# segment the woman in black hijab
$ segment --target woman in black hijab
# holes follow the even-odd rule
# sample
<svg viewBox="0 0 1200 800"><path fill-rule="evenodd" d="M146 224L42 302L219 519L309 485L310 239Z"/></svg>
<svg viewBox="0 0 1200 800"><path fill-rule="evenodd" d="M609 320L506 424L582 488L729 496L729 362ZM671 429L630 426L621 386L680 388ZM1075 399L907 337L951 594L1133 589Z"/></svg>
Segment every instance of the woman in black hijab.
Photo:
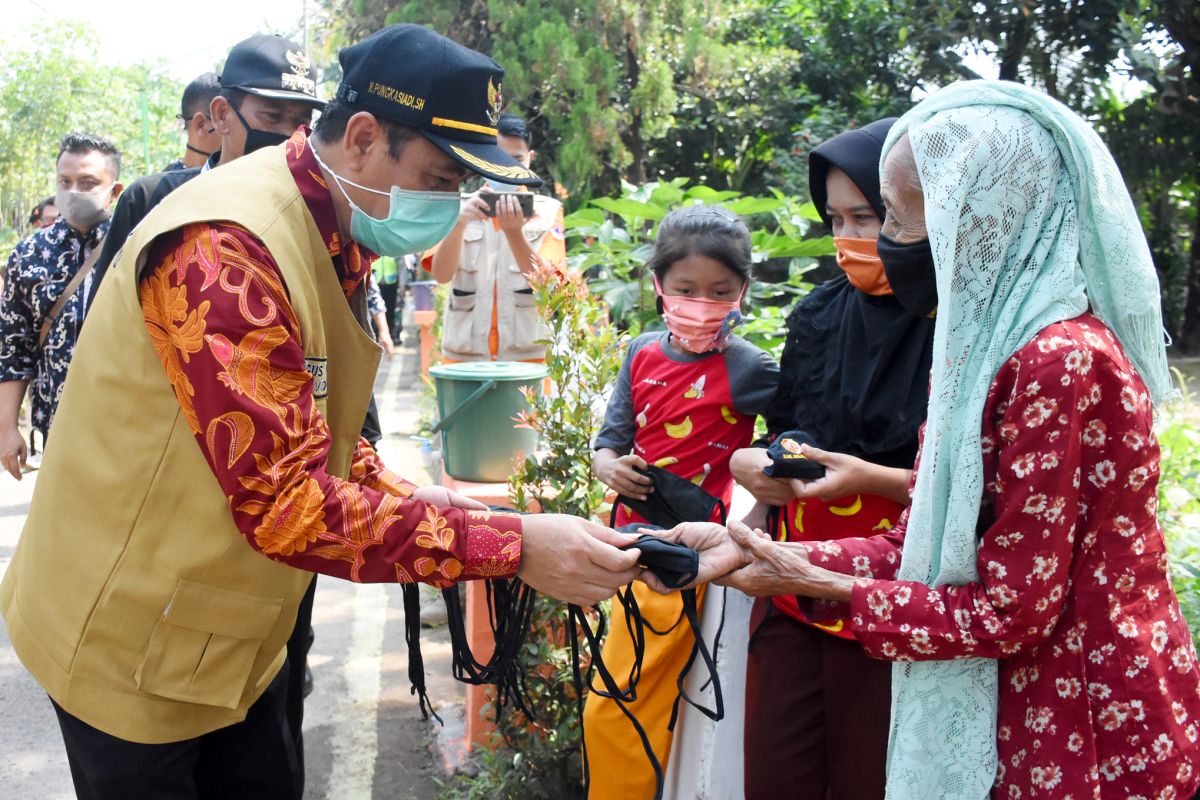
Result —
<svg viewBox="0 0 1200 800"><path fill-rule="evenodd" d="M790 315L778 390L767 419L769 439L796 449L784 439L803 442L802 453L825 467L825 477L803 483L768 477L762 471L772 460L765 448L739 450L730 462L734 477L759 500L750 520L784 541L819 541L873 534L893 526L908 502L908 485L926 407L934 320L905 311L888 284L874 246L885 213L878 186L881 147L894 119L885 119L829 139L810 154L810 191L819 214L833 233L843 274L815 288ZM883 798L890 708L890 664L867 658L843 623L847 606L815 603L787 596L758 599L752 612L746 695L745 786L747 800L778 796L783 787L805 798Z"/></svg>

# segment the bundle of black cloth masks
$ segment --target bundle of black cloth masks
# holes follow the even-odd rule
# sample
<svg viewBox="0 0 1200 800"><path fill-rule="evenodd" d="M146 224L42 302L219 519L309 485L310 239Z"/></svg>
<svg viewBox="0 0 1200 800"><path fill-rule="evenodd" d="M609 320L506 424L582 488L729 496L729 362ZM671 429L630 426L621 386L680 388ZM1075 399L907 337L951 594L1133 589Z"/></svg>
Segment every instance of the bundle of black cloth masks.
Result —
<svg viewBox="0 0 1200 800"><path fill-rule="evenodd" d="M607 618L600 606L568 605L567 632L581 725L585 690L613 700L630 721L638 735L656 776L656 799L662 797L664 782L662 766L653 752L644 728L626 705L636 700L647 631L663 636L686 619L696 637L691 654L677 678L678 693L669 727L673 730L677 720L680 698L715 721L724 717L724 707L714 654L719 644L719 629L711 652L701 636L696 589L682 589L683 612L667 631L656 630L641 617L631 584L619 590L614 600L622 605L635 656L624 690L603 662L602 645L607 629ZM444 590L452 652L452 673L457 680L470 685L495 685L495 717L498 721L506 708L513 708L529 719L537 719L525 685L524 672L518 657L529 634L538 593L517 578L484 580L489 620L495 646L488 660L480 661L470 649L463 607L457 585ZM670 588L683 587L695 580L699 567L699 553L683 545L645 534L629 546L641 549L641 564ZM418 696L423 717L441 720L433 710L425 690L423 659L420 650L420 616L418 586L409 583L403 586L411 691ZM714 708L707 708L689 696L683 684L698 656L705 664L714 693ZM624 533L666 529L662 524L632 524L619 529ZM586 742L582 742L585 791L589 781ZM710 497L707 520L720 501ZM583 668L583 647L589 652L588 667ZM689 492L688 496L703 503L703 498ZM513 512L508 508L492 507L496 511Z"/></svg>
<svg viewBox="0 0 1200 800"><path fill-rule="evenodd" d="M688 658L676 679L677 693L668 729L675 730L681 699L714 721L718 721L724 717L723 698L714 654L719 646L719 629L711 652L701 633L696 588L687 588L680 591L683 607L681 615L667 630L657 630L642 617L631 584L618 591L615 599L625 610L626 627L635 657L623 690L601 658L601 646L606 630L606 619L598 607L593 607L597 623L593 629L585 611L577 606L570 606L568 622L576 686L587 686L588 691L612 700L634 727L655 775L655 800L663 797L664 777L662 766L654 752L644 728L626 705L637 699L637 690L645 648L647 630L656 635L667 635L685 618L693 633L694 643ZM699 564L698 553L686 546L643 534L631 547L641 548L641 564L670 588L679 588L695 581ZM685 683L698 655L708 671L708 681L703 688L713 686L714 708L708 708L686 693ZM591 652L591 661L585 675L581 670L578 631ZM661 526L634 523L617 529L625 534L647 530L664 530ZM590 779L585 738L582 743L585 791ZM584 697L582 692L578 692L579 715L582 721ZM600 686L596 686L596 675L600 680Z"/></svg>

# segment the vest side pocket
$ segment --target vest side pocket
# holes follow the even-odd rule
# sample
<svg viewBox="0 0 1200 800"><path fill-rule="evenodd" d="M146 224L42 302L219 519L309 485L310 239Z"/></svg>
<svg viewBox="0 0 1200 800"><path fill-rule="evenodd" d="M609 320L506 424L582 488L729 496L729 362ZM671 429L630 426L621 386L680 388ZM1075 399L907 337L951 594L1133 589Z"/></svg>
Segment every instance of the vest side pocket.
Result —
<svg viewBox="0 0 1200 800"><path fill-rule="evenodd" d="M270 635L280 615L284 599L262 597L181 579L170 601L151 634L146 651L134 674L136 685L144 693L172 700L236 709L248 686L250 675L264 640Z"/></svg>
<svg viewBox="0 0 1200 800"><path fill-rule="evenodd" d="M463 235L463 240L458 269L452 282L453 286L458 289L473 292L478 290L480 264L488 257L485 247L483 222L473 221L466 226Z"/></svg>
<svg viewBox="0 0 1200 800"><path fill-rule="evenodd" d="M474 333L474 320L477 297L476 293L452 288L448 304L447 312L442 329L442 346L444 351L459 354L471 354L473 349ZM456 277L455 283L457 287L458 281Z"/></svg>
<svg viewBox="0 0 1200 800"><path fill-rule="evenodd" d="M511 342L507 345L509 349L521 351L541 349L544 345L538 343L548 337L548 330L537 309L532 289L516 290L512 293L513 313Z"/></svg>
<svg viewBox="0 0 1200 800"><path fill-rule="evenodd" d="M477 355L475 342L474 319L481 284L480 269L481 263L486 258L483 223L475 221L468 224L464 230L462 249L458 267L452 279L442 330L442 351L460 356Z"/></svg>

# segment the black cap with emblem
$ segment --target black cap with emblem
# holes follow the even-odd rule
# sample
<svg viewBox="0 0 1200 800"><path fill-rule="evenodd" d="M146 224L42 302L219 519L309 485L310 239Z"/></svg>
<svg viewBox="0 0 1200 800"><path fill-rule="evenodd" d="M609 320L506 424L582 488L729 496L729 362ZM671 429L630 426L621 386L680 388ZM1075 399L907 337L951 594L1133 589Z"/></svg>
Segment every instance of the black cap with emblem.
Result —
<svg viewBox="0 0 1200 800"><path fill-rule="evenodd" d="M378 117L416 128L431 142L466 167L490 179L511 184L537 186L543 181L497 146L497 126L502 106L503 69L492 59L418 25L402 24L389 27L339 52L343 75L336 98L351 108L372 113Z"/></svg>
<svg viewBox="0 0 1200 800"><path fill-rule="evenodd" d="M234 89L271 99L300 101L321 108L326 104L317 98L316 68L301 48L280 35L255 35L235 45L230 52L219 77L219 83L222 89Z"/></svg>

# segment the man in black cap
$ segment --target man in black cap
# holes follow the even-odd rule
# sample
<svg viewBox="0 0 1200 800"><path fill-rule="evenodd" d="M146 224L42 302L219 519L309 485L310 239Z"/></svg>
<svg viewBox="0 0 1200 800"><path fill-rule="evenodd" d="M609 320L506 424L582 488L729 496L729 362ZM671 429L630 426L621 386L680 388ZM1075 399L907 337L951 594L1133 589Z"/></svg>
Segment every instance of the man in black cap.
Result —
<svg viewBox="0 0 1200 800"><path fill-rule="evenodd" d="M220 147L197 165L182 169L172 169L138 179L125 190L113 214L111 227L95 267L95 277L91 285L89 304L94 298L106 271L136 225L167 195L204 171L232 161L259 148L282 143L298 126L311 124L313 112L325 106L316 94L316 70L300 47L280 35L255 35L235 45L230 52L220 76L212 75L213 91L203 105L203 115L197 110L189 122L189 156L191 152L191 126L207 125L213 128ZM188 114L188 97L185 91L183 113ZM205 77L201 76L189 86L189 90Z"/></svg>
<svg viewBox="0 0 1200 800"><path fill-rule="evenodd" d="M364 285L373 256L419 253L444 237L459 215L458 184L470 173L525 186L540 180L495 144L503 71L494 61L416 25L388 27L340 54L344 80L313 136L298 130L283 148L268 148L201 176L169 197L132 234L97 300L55 422L64 446L47 451L23 533L0 587L0 604L14 649L54 701L81 797L295 797L302 789L279 697L287 676L285 643L313 571L359 582L426 582L443 589L465 580L517 576L542 593L580 604L596 603L641 574L633 538L570 516L498 514L440 487L417 487L387 469L359 435L381 351L365 333Z"/></svg>
<svg viewBox="0 0 1200 800"><path fill-rule="evenodd" d="M191 81L185 89L181 101L181 112L178 118L183 124L186 139L184 155L167 166L163 171L173 171L201 167L220 146L221 140L210 117L210 103L220 90L217 73L206 72Z"/></svg>

